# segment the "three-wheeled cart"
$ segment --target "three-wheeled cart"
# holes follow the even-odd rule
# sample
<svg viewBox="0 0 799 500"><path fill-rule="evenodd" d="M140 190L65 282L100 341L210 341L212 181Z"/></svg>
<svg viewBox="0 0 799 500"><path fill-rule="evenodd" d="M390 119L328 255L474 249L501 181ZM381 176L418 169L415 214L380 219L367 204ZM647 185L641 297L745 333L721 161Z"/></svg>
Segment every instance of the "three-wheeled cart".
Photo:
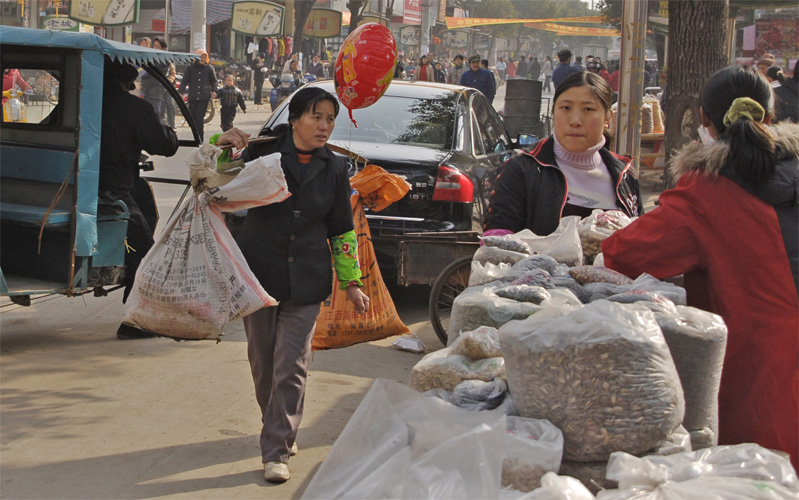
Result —
<svg viewBox="0 0 799 500"><path fill-rule="evenodd" d="M438 339L447 346L449 320L454 299L468 286L473 256L479 246L479 235L477 231L464 231L462 232L435 232L411 233L395 236L399 241L399 250L397 256L397 280L399 285L416 285L423 284L432 286L429 299L429 314L431 323Z"/></svg>

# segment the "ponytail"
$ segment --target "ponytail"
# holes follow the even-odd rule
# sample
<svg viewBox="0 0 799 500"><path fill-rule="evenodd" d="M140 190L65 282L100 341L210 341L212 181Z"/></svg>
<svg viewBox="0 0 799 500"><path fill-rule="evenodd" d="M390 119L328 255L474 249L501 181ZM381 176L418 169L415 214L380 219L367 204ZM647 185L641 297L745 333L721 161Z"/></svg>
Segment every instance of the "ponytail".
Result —
<svg viewBox="0 0 799 500"><path fill-rule="evenodd" d="M777 157L776 148L771 132L762 122L773 105L771 87L762 76L749 66L733 65L722 69L713 74L704 87L700 99L700 104L705 115L709 118L720 135L720 139L729 145L728 165L738 177L754 189L758 188L768 181L774 173Z"/></svg>

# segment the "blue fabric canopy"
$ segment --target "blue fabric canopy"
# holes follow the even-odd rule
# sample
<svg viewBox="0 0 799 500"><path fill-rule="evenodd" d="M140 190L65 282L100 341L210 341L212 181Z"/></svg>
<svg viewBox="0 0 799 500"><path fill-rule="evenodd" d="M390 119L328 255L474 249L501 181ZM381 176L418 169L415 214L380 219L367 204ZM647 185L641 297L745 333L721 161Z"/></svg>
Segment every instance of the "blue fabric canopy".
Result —
<svg viewBox="0 0 799 500"><path fill-rule="evenodd" d="M170 33L188 32L191 27L191 16L192 4L191 0L171 0L172 15L170 21ZM206 0L206 24L210 25L229 20L232 14L232 4L237 0Z"/></svg>
<svg viewBox="0 0 799 500"><path fill-rule="evenodd" d="M198 59L199 55L164 51L105 39L90 33L59 31L44 29L36 29L6 26L0 26L0 43L31 46L52 47L62 47L101 52L112 59L130 63L140 66L147 63L162 64L174 63L181 64L186 64Z"/></svg>

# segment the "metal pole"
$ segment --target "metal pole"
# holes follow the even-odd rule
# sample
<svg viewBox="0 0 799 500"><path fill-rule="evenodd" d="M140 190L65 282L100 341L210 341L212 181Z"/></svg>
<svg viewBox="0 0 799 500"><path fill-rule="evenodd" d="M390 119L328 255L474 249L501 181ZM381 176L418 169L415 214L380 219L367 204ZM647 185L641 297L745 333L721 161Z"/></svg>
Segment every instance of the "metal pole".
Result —
<svg viewBox="0 0 799 500"><path fill-rule="evenodd" d="M430 12L432 0L422 0L421 19L420 48L419 57L429 53L430 39ZM431 64L432 64L432 61L427 61Z"/></svg>
<svg viewBox="0 0 799 500"><path fill-rule="evenodd" d="M615 149L617 153L632 156L636 173L639 167L641 124L641 109L643 98L643 94L647 16L647 2L639 0L623 0L622 10L621 78L618 105L618 116Z"/></svg>
<svg viewBox="0 0 799 500"><path fill-rule="evenodd" d="M191 32L190 47L190 51L193 52L199 49L207 50L206 45L206 0L193 0L192 3Z"/></svg>
<svg viewBox="0 0 799 500"><path fill-rule="evenodd" d="M168 48L171 44L169 38L170 17L169 14L170 0L165 0L165 22L164 39L166 42Z"/></svg>

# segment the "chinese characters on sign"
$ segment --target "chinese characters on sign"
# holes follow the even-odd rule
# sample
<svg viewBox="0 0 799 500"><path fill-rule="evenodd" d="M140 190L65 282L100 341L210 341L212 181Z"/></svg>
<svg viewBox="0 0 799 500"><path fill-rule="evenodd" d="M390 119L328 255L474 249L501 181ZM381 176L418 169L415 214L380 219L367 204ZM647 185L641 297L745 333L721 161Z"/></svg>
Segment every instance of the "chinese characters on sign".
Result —
<svg viewBox="0 0 799 500"><path fill-rule="evenodd" d="M68 16L69 18L78 22L99 26L118 26L137 23L139 19L139 0L74 0L69 3Z"/></svg>
<svg viewBox="0 0 799 500"><path fill-rule="evenodd" d="M282 6L268 2L258 1L243 1L232 3L231 30L240 34L264 36L273 35L282 35L284 26L283 20L285 8Z"/></svg>

